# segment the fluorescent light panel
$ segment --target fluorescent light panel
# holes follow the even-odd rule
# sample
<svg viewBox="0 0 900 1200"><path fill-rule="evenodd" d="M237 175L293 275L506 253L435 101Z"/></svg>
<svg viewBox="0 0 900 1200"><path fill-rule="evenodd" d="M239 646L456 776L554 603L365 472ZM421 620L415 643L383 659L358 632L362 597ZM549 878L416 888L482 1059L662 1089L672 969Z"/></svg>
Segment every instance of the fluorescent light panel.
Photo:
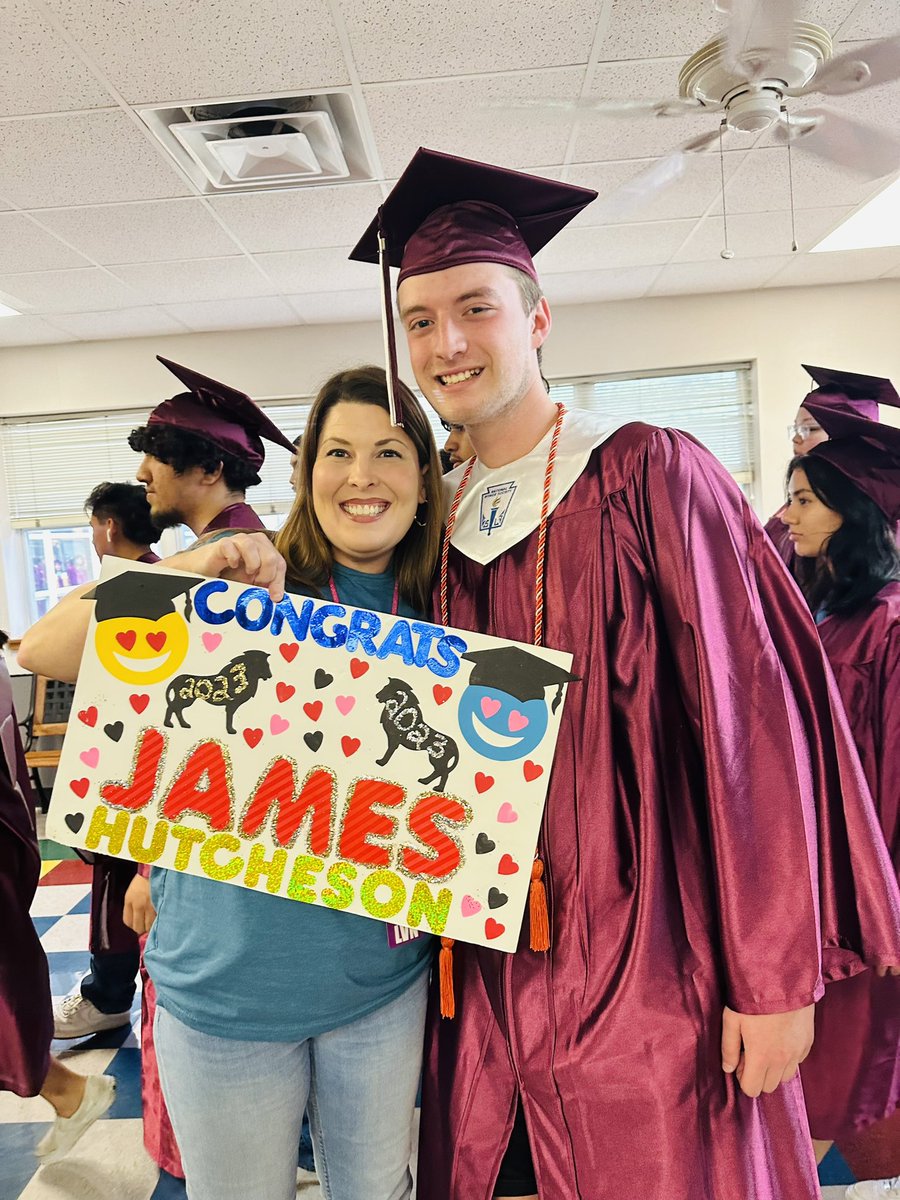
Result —
<svg viewBox="0 0 900 1200"><path fill-rule="evenodd" d="M900 177L853 214L820 242L812 248L812 252L823 252L882 247L900 246Z"/></svg>
<svg viewBox="0 0 900 1200"><path fill-rule="evenodd" d="M23 315L20 311L6 305L0 303L0 318Z"/></svg>

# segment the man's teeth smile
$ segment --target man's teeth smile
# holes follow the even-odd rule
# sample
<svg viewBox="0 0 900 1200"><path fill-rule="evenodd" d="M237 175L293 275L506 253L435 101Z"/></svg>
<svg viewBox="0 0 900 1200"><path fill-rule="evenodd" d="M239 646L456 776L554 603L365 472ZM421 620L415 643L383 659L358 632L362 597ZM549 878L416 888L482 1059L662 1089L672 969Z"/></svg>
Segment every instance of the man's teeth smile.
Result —
<svg viewBox="0 0 900 1200"><path fill-rule="evenodd" d="M341 504L341 508L349 515L356 517L368 517L380 515L390 506L386 503L381 503L371 504L346 502Z"/></svg>
<svg viewBox="0 0 900 1200"><path fill-rule="evenodd" d="M445 386L461 383L471 378L480 376L484 368L478 368L476 369L471 369L456 373L447 375L439 375L438 379L441 384Z"/></svg>

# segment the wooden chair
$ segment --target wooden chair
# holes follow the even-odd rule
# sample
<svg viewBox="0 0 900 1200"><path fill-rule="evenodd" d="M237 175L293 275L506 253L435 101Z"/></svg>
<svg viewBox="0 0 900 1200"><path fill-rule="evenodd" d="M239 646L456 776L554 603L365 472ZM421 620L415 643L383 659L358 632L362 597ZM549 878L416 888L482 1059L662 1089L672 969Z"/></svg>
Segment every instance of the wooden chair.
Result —
<svg viewBox="0 0 900 1200"><path fill-rule="evenodd" d="M30 712L23 725L25 736L25 759L36 791L40 799L43 811L47 811L50 798L40 777L41 768L56 768L60 762L61 749L35 749L37 739L48 737L62 738L65 734L74 696L75 684L34 675L32 686L32 699Z"/></svg>

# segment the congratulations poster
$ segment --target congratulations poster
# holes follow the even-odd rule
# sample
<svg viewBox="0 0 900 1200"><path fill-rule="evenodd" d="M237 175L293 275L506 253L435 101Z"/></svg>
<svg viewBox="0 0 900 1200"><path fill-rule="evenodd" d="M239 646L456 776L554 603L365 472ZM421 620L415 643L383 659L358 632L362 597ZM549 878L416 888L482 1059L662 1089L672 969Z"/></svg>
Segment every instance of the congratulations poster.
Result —
<svg viewBox="0 0 900 1200"><path fill-rule="evenodd" d="M572 655L295 595L274 603L265 590L107 558L93 596L96 600L48 821L48 836L67 844L360 915L410 929L511 951L517 946Z"/></svg>

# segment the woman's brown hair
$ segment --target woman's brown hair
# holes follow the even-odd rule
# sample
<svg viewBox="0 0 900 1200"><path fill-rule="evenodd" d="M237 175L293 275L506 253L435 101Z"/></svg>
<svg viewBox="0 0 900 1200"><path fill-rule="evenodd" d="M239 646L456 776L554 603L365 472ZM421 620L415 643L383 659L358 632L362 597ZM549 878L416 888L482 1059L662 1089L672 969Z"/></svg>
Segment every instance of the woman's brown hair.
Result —
<svg viewBox="0 0 900 1200"><path fill-rule="evenodd" d="M315 514L312 496L312 476L325 419L334 405L343 402L373 405L389 411L385 370L374 366L365 366L339 372L326 381L313 402L298 451L300 479L294 504L284 525L275 537L275 545L286 561L288 578L293 584L323 589L332 571L333 551ZM429 615L432 579L439 552L443 519L441 473L437 447L427 418L412 391L401 381L400 394L404 419L403 429L414 445L420 467L427 467L423 481L426 497L408 531L395 549L392 561L402 599L418 612Z"/></svg>

